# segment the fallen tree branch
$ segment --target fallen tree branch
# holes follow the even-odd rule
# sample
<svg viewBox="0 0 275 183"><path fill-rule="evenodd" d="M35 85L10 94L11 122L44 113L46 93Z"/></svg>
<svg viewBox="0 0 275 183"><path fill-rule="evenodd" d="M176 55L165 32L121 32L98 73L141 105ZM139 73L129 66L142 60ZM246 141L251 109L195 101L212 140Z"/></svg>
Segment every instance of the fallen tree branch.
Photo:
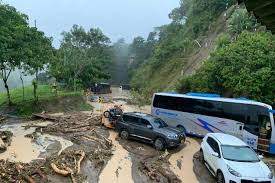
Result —
<svg viewBox="0 0 275 183"><path fill-rule="evenodd" d="M53 121L57 121L57 118L46 114L33 114L33 117L36 118L40 119Z"/></svg>
<svg viewBox="0 0 275 183"><path fill-rule="evenodd" d="M51 163L51 166L55 173L59 174L63 176L68 176L68 175L72 173L67 170L62 170L57 167L54 163Z"/></svg>
<svg viewBox="0 0 275 183"><path fill-rule="evenodd" d="M28 128L46 128L48 126L35 125L24 125L21 127Z"/></svg>
<svg viewBox="0 0 275 183"><path fill-rule="evenodd" d="M65 133L69 133L82 132L90 130L91 127L89 125L89 127L74 129L65 129L61 132Z"/></svg>
<svg viewBox="0 0 275 183"><path fill-rule="evenodd" d="M80 172L81 167L81 163L85 156L85 152L83 151L81 151L76 154L78 154L82 155L81 156L77 163L77 174L81 173Z"/></svg>

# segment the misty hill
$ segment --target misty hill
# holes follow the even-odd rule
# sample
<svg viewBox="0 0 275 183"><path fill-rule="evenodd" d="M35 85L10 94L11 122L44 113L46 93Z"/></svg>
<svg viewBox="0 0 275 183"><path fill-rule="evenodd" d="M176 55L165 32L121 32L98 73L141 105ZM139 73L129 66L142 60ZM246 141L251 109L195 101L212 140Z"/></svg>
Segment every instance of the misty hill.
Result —
<svg viewBox="0 0 275 183"><path fill-rule="evenodd" d="M153 93L159 91L175 91L183 93L191 91L200 92L209 92L218 93L228 97L246 97L275 105L274 96L271 94L275 92L274 67L274 54L275 50L274 41L274 37L263 27L258 23L252 14L248 13L244 5L238 5L235 0L223 1L225 0L213 0L209 1L199 0L186 0L181 2L180 7L174 9L169 15L172 21L172 23L158 27L155 31L149 34L147 40L138 38L139 41L134 40L132 44L136 49L132 50L135 57L134 64L130 65L132 70L131 85L143 98L149 102ZM247 50L243 53L241 50ZM247 78L251 78L249 82Z"/></svg>
<svg viewBox="0 0 275 183"><path fill-rule="evenodd" d="M109 81L111 85L118 85L129 84L129 75L128 71L129 61L129 45L125 43L125 40L123 39L119 39L117 42L112 45L112 61L109 66L110 74L111 77Z"/></svg>

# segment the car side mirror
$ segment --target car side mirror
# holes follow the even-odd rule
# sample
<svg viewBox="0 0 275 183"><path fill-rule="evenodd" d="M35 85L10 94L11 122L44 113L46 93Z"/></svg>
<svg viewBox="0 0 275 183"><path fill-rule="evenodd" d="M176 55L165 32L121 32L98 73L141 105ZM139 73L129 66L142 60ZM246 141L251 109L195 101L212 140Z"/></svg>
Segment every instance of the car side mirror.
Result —
<svg viewBox="0 0 275 183"><path fill-rule="evenodd" d="M148 130L149 129L153 129L154 128L150 125L147 125Z"/></svg>
<svg viewBox="0 0 275 183"><path fill-rule="evenodd" d="M263 155L258 155L259 159L262 160L264 159Z"/></svg>
<svg viewBox="0 0 275 183"><path fill-rule="evenodd" d="M220 157L218 153L216 152L214 152L213 151L212 156L220 158L218 157Z"/></svg>

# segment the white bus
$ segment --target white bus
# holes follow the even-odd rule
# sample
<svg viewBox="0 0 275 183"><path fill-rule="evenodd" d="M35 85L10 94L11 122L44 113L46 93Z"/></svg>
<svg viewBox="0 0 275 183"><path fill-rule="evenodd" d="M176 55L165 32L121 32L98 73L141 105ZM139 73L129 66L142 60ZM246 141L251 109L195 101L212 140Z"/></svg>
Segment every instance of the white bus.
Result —
<svg viewBox="0 0 275 183"><path fill-rule="evenodd" d="M273 111L271 106L263 103L245 99L241 99L223 98L218 95L198 93L179 94L171 93L156 93L153 97L151 112L152 114L161 118L169 124L176 127L180 128L186 132L186 134L202 137L208 133L213 133L218 132L230 134L239 137L256 150L258 150L275 154L275 135L274 120Z"/></svg>

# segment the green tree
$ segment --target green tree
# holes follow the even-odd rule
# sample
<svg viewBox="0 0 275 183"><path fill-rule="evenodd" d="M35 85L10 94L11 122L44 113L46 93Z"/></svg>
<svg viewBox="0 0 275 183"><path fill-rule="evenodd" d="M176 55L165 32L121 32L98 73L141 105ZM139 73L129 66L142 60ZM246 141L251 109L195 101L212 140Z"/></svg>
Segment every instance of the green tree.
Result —
<svg viewBox="0 0 275 183"><path fill-rule="evenodd" d="M259 28L259 24L257 22L256 18L252 15L249 14L245 8L239 8L241 9L236 9L234 13L231 16L228 21L228 29L231 34L235 35L235 36L239 34L243 31L246 30L251 31L255 31L258 26Z"/></svg>
<svg viewBox="0 0 275 183"><path fill-rule="evenodd" d="M20 65L21 59L25 55L24 39L25 35L24 34L28 27L27 20L27 16L18 12L15 8L7 5L0 4L0 65L1 77L3 81L7 93L8 103L11 104L10 92L9 91L8 81L10 74L14 69Z"/></svg>
<svg viewBox="0 0 275 183"><path fill-rule="evenodd" d="M88 87L91 83L99 81L103 79L109 79L108 69L107 67L110 62L110 58L111 54L109 45L110 41L108 37L104 35L100 29L93 29L93 28L86 32L83 27L77 26L79 25L74 25L70 32L64 32L62 41L61 46L57 53L58 57L57 61L51 65L51 73L58 81L66 83L68 86L72 86L76 91L78 84L82 87Z"/></svg>
<svg viewBox="0 0 275 183"><path fill-rule="evenodd" d="M35 79L33 81L33 92L35 101L39 100L38 99L37 93L38 83L38 73L43 70L46 69L48 65L52 62L54 55L54 50L52 46L52 42L50 38L46 37L43 32L39 31L35 28L34 27L27 30L24 42L24 47L26 48L26 52L24 57L21 58L23 62L21 67L23 68L26 73L33 75L35 75Z"/></svg>

